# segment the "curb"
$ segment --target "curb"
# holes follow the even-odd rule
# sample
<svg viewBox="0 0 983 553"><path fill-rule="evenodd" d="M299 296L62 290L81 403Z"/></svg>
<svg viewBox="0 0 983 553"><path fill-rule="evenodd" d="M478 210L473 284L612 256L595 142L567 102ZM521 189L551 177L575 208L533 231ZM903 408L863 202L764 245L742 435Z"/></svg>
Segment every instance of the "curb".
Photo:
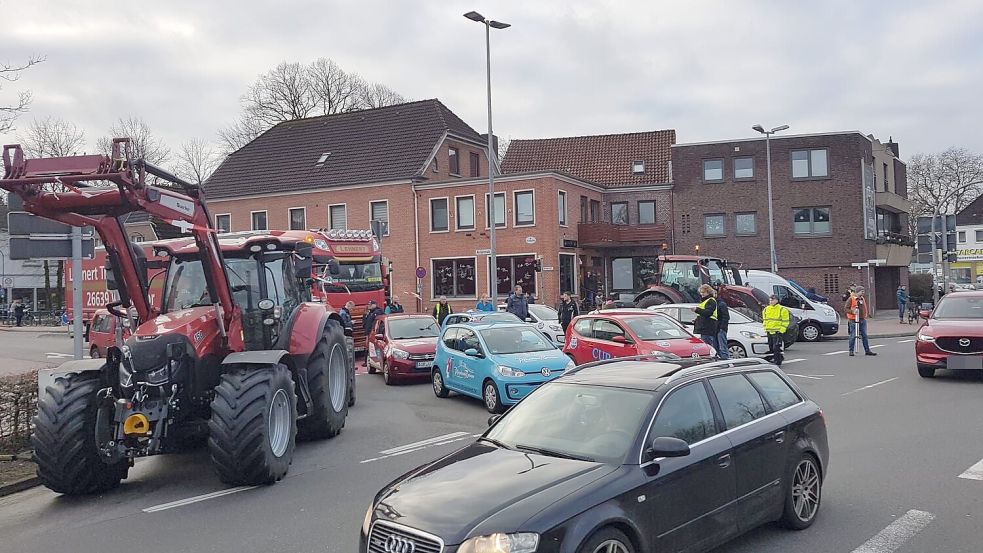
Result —
<svg viewBox="0 0 983 553"><path fill-rule="evenodd" d="M915 336L916 332L910 332L908 333L892 333L873 335L868 335L868 339L872 340L876 339L897 338L905 338ZM845 341L849 340L849 335L841 336L836 336L824 337L822 341Z"/></svg>
<svg viewBox="0 0 983 553"><path fill-rule="evenodd" d="M6 485L0 486L0 497L2 497L30 489L31 488L41 485L41 479L35 476L15 481Z"/></svg>

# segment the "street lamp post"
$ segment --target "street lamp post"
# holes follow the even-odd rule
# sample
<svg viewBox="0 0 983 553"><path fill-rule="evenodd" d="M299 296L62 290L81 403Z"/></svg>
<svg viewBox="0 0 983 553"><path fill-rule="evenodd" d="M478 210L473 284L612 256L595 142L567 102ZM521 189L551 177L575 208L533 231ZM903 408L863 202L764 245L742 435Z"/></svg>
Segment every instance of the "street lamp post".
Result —
<svg viewBox="0 0 983 553"><path fill-rule="evenodd" d="M758 124L752 127L752 129L766 136L766 153L767 175L767 186L769 230L770 265L772 274L778 272L777 254L775 244L773 206L772 177L770 149L770 136L774 133L788 129L789 125L784 125L774 128L769 131L765 130L762 125Z"/></svg>
<svg viewBox="0 0 983 553"><path fill-rule="evenodd" d="M477 12L472 11L463 15L468 19L484 24L486 32L486 68L488 125L487 146L488 170L488 201L487 208L489 223L490 252L489 257L489 283L492 305L497 307L497 288L496 226L497 220L494 180L494 163L495 155L493 145L492 107L491 86L490 47L490 28L502 29L509 28L510 24L487 19Z"/></svg>

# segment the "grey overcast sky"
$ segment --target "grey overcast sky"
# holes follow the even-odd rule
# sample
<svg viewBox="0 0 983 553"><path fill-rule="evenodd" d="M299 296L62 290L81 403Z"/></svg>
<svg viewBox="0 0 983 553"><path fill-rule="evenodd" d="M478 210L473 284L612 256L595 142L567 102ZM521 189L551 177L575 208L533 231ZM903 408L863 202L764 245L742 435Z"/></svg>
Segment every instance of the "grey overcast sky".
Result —
<svg viewBox="0 0 983 553"><path fill-rule="evenodd" d="M676 129L679 142L750 137L752 124L790 124L794 133L857 130L900 141L902 157L957 145L983 153L983 31L983 1L769 1L393 0L334 0L113 2L90 0L0 0L0 61L15 63L37 53L47 60L0 90L0 105L10 102L19 88L34 91L32 111L17 121L22 130L35 117L58 116L83 126L90 150L118 116L139 115L173 147L192 136L215 141L217 130L236 118L239 97L258 75L283 60L308 63L321 55L414 99L437 97L478 130L486 129L483 28L461 16L471 9L514 26L492 34L492 55L496 134L509 139ZM0 137L5 144L16 140L17 131Z"/></svg>

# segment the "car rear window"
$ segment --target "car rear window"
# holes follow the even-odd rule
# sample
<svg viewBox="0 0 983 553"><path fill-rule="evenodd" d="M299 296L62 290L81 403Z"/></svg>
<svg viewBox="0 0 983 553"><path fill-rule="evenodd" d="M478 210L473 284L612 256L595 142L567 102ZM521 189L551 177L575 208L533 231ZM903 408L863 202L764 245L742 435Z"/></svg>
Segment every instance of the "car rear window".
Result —
<svg viewBox="0 0 983 553"><path fill-rule="evenodd" d="M780 410L798 403L802 400L779 375L772 371L750 373L746 376L758 387L762 394L775 410Z"/></svg>
<svg viewBox="0 0 983 553"><path fill-rule="evenodd" d="M764 404L758 392L742 374L737 374L710 379L711 386L717 398L728 429L734 428L752 421L763 416L766 412Z"/></svg>

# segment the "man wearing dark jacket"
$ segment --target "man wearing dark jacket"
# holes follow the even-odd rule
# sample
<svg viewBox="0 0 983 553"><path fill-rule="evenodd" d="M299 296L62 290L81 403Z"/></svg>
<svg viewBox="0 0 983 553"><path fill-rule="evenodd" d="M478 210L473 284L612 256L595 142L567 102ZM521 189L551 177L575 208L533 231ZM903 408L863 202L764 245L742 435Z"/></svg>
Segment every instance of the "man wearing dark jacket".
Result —
<svg viewBox="0 0 983 553"><path fill-rule="evenodd" d="M355 305L353 301L348 301L342 308L339 312L339 316L341 317L342 321L343 328L349 330L349 331L353 330L353 322L351 314L351 310L355 308Z"/></svg>
<svg viewBox="0 0 983 553"><path fill-rule="evenodd" d="M697 315L694 325L694 332L706 343L719 352L719 348L717 343L718 323L717 303L714 297L714 291L712 287L708 285L701 285L698 290L702 299L698 306L691 308Z"/></svg>
<svg viewBox="0 0 983 553"><path fill-rule="evenodd" d="M513 314L521 320L524 321L528 318L528 301L521 286L517 285L514 292L508 296L506 311Z"/></svg>
<svg viewBox="0 0 983 553"><path fill-rule="evenodd" d="M566 292L561 295L561 302L558 309L559 315L559 322L564 332L566 331L573 318L579 315L579 309L576 302L572 301L571 296L569 292Z"/></svg>
<svg viewBox="0 0 983 553"><path fill-rule="evenodd" d="M366 335L367 339L371 341L372 339L371 333L373 332L374 323L379 315L383 314L383 312L374 300L369 300L367 307L367 310L363 317L363 329Z"/></svg>
<svg viewBox="0 0 983 553"><path fill-rule="evenodd" d="M729 359L729 349L727 336L729 324L729 310L727 305L723 299L716 297L717 306L718 326L717 343L718 341L718 354L721 359Z"/></svg>

